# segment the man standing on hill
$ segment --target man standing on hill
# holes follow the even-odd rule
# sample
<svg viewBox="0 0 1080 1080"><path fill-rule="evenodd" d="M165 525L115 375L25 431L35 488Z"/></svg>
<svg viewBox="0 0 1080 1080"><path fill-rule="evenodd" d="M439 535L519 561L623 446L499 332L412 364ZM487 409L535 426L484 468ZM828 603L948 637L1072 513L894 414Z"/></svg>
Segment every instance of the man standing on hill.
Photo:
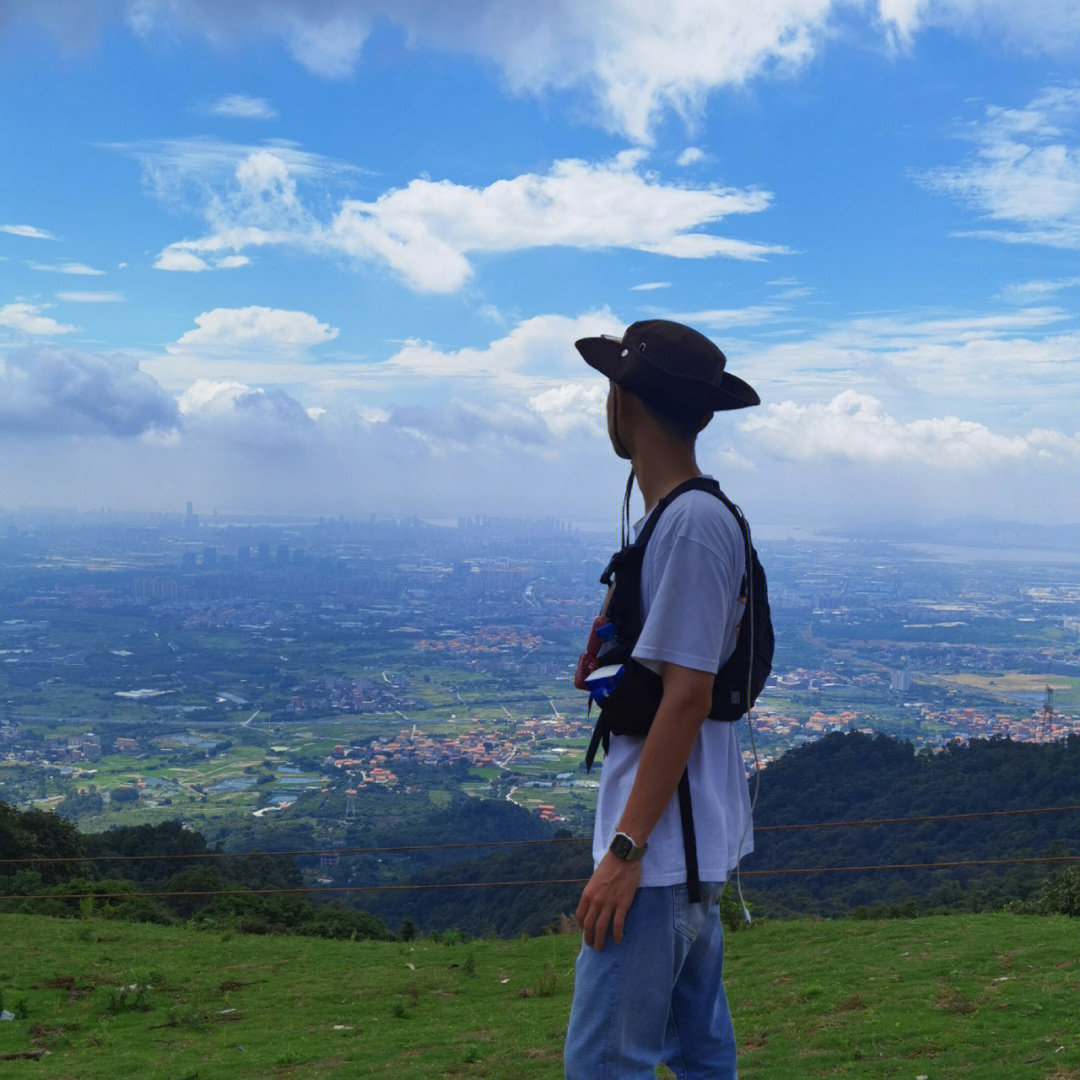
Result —
<svg viewBox="0 0 1080 1080"><path fill-rule="evenodd" d="M714 709L713 678L733 651L743 605L739 602L745 567L744 538L732 511L708 489L695 460L695 439L715 412L759 404L755 390L725 371L725 355L700 333L676 323L654 320L632 324L621 338L584 338L575 345L586 361L610 380L607 408L608 433L616 455L631 462L648 513L637 525L638 536L664 498L685 487L661 507L640 566L641 628L630 654L645 678L654 678L658 701L646 737L611 734L601 777L593 840L594 869L575 914L583 932L564 1058L567 1080L653 1080L657 1063L665 1062L681 1080L717 1080L736 1077L736 1044L722 980L723 938L717 902L729 873L753 846L748 791L734 724L704 721ZM685 772L692 794L690 835L698 867L688 859L678 788Z"/></svg>

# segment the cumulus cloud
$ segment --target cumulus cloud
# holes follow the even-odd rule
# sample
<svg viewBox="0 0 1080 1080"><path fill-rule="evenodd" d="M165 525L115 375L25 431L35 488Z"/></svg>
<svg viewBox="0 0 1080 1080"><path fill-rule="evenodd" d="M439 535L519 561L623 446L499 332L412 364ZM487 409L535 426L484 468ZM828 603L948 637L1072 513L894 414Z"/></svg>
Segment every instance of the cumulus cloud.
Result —
<svg viewBox="0 0 1080 1080"><path fill-rule="evenodd" d="M250 306L242 308L218 308L202 313L195 318L196 328L185 332L175 344L167 347L169 352L179 353L193 351L225 351L255 346L281 352L291 352L327 342L337 337L339 330L304 312Z"/></svg>
<svg viewBox="0 0 1080 1080"><path fill-rule="evenodd" d="M61 324L48 316L42 314L39 306L25 302L15 302L0 306L0 327L4 327L34 336L50 336L66 334L75 331L77 327Z"/></svg>
<svg viewBox="0 0 1080 1080"><path fill-rule="evenodd" d="M687 167L702 162L706 157L705 152L697 147L689 147L680 153L677 159L677 164L682 167Z"/></svg>
<svg viewBox="0 0 1080 1080"><path fill-rule="evenodd" d="M197 379L237 381L246 384L303 385L309 389L323 378L343 377L346 371L351 374L365 365L328 363L326 369L314 363L313 350L337 338L339 330L305 312L270 308L261 305L241 308L216 308L196 315L194 327L166 346L163 353L143 357L144 369L170 390L181 393Z"/></svg>
<svg viewBox="0 0 1080 1080"><path fill-rule="evenodd" d="M159 256L153 265L155 269L168 271L189 272L196 273L211 269L211 265L205 260L189 252L169 249L165 249Z"/></svg>
<svg viewBox="0 0 1080 1080"><path fill-rule="evenodd" d="M295 398L279 388L254 387L239 382L198 379L179 397L178 406L188 437L197 440L204 439L281 452L309 442L314 434L314 420Z"/></svg>
<svg viewBox="0 0 1080 1080"><path fill-rule="evenodd" d="M1034 431L1025 436L1008 436L994 432L981 423L950 416L901 422L887 413L878 398L848 390L826 403L799 405L790 400L770 406L741 422L740 427L758 445L780 458L803 461L841 459L874 465L905 462L945 468L975 468L1028 458L1036 454L1065 456L1080 460L1080 435L1070 438L1053 432Z"/></svg>
<svg viewBox="0 0 1080 1080"><path fill-rule="evenodd" d="M543 391L529 398L528 404L533 411L541 417L554 436L561 438L575 432L594 434L606 432L605 409L607 385L599 380L591 380L587 383L566 383Z"/></svg>
<svg viewBox="0 0 1080 1080"><path fill-rule="evenodd" d="M388 266L417 291L450 292L461 288L473 274L470 255L562 246L594 251L623 248L682 258L726 257L753 260L788 251L784 246L723 237L712 230L728 217L768 210L772 195L759 189L668 184L646 168L643 151L625 151L600 164L573 159L557 161L547 174L525 174L480 188L419 178L368 201L345 198L328 221L310 211L302 185L331 178L332 168L323 160L283 147L243 148L200 141L194 145L143 146L138 152L155 195L199 209L211 231L199 238L175 241L158 256L157 269L196 271L240 265L246 258L241 252L266 246L290 246L317 253L347 256Z"/></svg>
<svg viewBox="0 0 1080 1080"><path fill-rule="evenodd" d="M558 161L547 175L526 174L481 188L418 179L371 202L346 201L330 227L329 241L348 254L385 261L414 287L426 291L451 291L466 283L472 271L466 257L470 253L503 252L558 245L590 250L626 248L682 258L729 257L755 260L784 248L725 238L703 230L731 215L761 212L768 208L772 196L759 190L667 185L643 169L643 155L630 150L600 164L574 160Z"/></svg>
<svg viewBox="0 0 1080 1080"><path fill-rule="evenodd" d="M390 377L398 375L453 379L486 379L505 387L527 388L531 394L547 388L550 380L565 381L566 376L580 375L588 371L572 343L579 338L606 333L622 333L623 325L611 312L604 310L573 318L549 315L534 317L520 322L506 335L482 349L443 350L430 343L409 341L389 360L373 367L380 374Z"/></svg>
<svg viewBox="0 0 1080 1080"><path fill-rule="evenodd" d="M210 112L215 115L237 119L273 120L277 118L277 112L266 99L253 97L245 94L237 93L225 95L210 106Z"/></svg>
<svg viewBox="0 0 1080 1080"><path fill-rule="evenodd" d="M30 225L22 224L0 224L0 232L27 238L56 240L56 238L53 234Z"/></svg>
<svg viewBox="0 0 1080 1080"><path fill-rule="evenodd" d="M975 154L962 165L931 170L917 177L927 188L958 198L989 221L1004 223L966 234L1016 243L1035 243L1064 248L1080 248L1080 87L1050 87L1022 108L989 107L983 119L964 134L976 145ZM1080 34L1080 8L1076 19Z"/></svg>
<svg viewBox="0 0 1080 1080"><path fill-rule="evenodd" d="M167 430L176 426L178 416L176 402L132 359L42 348L25 348L6 356L0 369L0 430L6 434L101 435L132 437L154 429Z"/></svg>

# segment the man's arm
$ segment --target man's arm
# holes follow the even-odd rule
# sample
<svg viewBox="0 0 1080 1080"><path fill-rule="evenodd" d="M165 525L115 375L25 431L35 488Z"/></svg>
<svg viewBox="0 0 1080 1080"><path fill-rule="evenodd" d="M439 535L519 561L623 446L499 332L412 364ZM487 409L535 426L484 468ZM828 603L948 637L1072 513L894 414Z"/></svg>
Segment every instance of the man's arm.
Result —
<svg viewBox="0 0 1080 1080"><path fill-rule="evenodd" d="M642 750L633 786L616 830L628 834L639 845L643 845L674 795L701 726L710 712L714 674L664 662L662 666L663 696ZM641 874L641 862L626 863L608 852L601 861L584 890L575 914L588 946L602 950L609 928L616 945L622 941L626 915L637 889Z"/></svg>

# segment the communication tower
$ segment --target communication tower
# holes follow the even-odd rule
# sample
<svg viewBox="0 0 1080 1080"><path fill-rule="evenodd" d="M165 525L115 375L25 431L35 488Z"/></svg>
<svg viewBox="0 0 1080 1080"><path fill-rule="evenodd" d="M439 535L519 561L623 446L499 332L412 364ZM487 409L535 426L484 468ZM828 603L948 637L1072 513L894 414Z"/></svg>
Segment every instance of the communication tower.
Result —
<svg viewBox="0 0 1080 1080"><path fill-rule="evenodd" d="M1042 742L1046 740L1052 732L1052 728L1054 715L1053 700L1053 690L1051 686L1047 685L1045 690L1040 727L1037 741Z"/></svg>

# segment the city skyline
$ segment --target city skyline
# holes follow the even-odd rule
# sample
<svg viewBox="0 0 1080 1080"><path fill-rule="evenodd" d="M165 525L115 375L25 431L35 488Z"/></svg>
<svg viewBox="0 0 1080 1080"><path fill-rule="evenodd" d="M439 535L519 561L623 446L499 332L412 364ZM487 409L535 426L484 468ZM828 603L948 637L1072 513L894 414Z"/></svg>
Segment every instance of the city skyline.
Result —
<svg viewBox="0 0 1080 1080"><path fill-rule="evenodd" d="M603 426L604 384L573 351L572 340L655 315L688 321L713 337L764 399L761 408L720 416L702 437L700 461L759 522L780 526L981 516L1032 522L1074 522L1080 441L1075 418L1080 238L1080 5L1041 3L783 0L753 9L680 2L663 16L632 0L544 8L479 0L455 21L428 3L115 3L83 8L60 2L6 4L0 19L1 132L9 151L0 174L0 505L173 511L193 498L209 512L544 517L604 526L615 518L624 470L611 456Z"/></svg>

